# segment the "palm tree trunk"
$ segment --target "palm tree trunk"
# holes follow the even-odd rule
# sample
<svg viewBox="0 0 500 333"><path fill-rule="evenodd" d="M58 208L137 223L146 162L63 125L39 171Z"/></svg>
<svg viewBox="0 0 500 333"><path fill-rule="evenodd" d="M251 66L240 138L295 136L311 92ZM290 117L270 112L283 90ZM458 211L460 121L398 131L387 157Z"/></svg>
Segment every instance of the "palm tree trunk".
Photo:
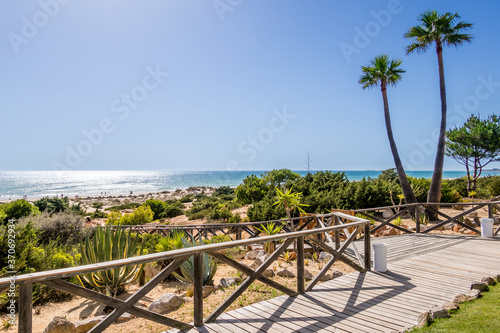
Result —
<svg viewBox="0 0 500 333"><path fill-rule="evenodd" d="M405 172L401 161L399 155L393 135L392 131L392 127L390 117L387 95L385 84L383 83L381 88L382 92L384 107L384 113L387 132L390 144L391 150L393 156L402 190L405 197L406 203L416 203L417 201L412 189L410 185Z"/></svg>
<svg viewBox="0 0 500 333"><path fill-rule="evenodd" d="M439 203L441 199L441 190L444 156L445 142L447 114L446 94L444 73L444 69L442 53L442 46L441 41L437 40L436 43L436 50L438 57L439 76L441 104L441 121L440 130L434 167L434 171L432 176L427 203ZM433 220L437 219L437 214L432 214Z"/></svg>

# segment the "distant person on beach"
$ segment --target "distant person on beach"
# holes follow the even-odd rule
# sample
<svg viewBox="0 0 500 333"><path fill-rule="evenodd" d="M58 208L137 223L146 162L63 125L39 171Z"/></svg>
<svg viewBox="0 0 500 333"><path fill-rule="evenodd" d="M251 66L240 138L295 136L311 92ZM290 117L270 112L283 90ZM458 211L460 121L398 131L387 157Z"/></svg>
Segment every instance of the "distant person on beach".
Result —
<svg viewBox="0 0 500 333"><path fill-rule="evenodd" d="M130 195L134 194L133 193L133 191L130 191Z"/></svg>

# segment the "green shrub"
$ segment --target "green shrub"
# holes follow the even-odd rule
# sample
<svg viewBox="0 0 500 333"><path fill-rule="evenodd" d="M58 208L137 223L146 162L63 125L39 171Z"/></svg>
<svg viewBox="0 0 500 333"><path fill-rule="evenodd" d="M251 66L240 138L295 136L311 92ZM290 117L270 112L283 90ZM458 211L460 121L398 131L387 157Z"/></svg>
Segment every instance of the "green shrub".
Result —
<svg viewBox="0 0 500 333"><path fill-rule="evenodd" d="M89 216L92 218L106 218L107 216L108 215L104 212L98 209L97 209Z"/></svg>
<svg viewBox="0 0 500 333"><path fill-rule="evenodd" d="M231 211L226 207L222 206L224 205L220 205L211 209L209 214L208 217L210 220L224 220L226 223L232 215Z"/></svg>
<svg viewBox="0 0 500 333"><path fill-rule="evenodd" d="M86 211L81 207L81 203L77 203L79 204L74 204L69 207L69 211L73 213L74 214L83 216L87 215Z"/></svg>
<svg viewBox="0 0 500 333"><path fill-rule="evenodd" d="M68 197L61 198L57 197L55 197L49 198L45 197L43 198L38 200L34 202L34 204L40 211L41 212L46 212L50 214L63 212L69 209L69 201Z"/></svg>
<svg viewBox="0 0 500 333"><path fill-rule="evenodd" d="M61 244L68 245L72 245L80 243L84 238L89 229L85 229L85 219L81 216L70 213L60 213L51 215L48 213L42 213L41 215L37 216L24 217L19 220L19 225L26 225L28 221L32 223L33 227L38 230L37 238L41 244L48 244L53 241L56 241Z"/></svg>
<svg viewBox="0 0 500 333"><path fill-rule="evenodd" d="M114 211L118 211L128 209L135 209L140 206L142 205L138 203L127 203L129 204L124 204L110 207L105 209L105 210Z"/></svg>
<svg viewBox="0 0 500 333"><path fill-rule="evenodd" d="M242 218L241 218L240 214L236 213L237 214L231 214L233 215L229 218L228 223L238 223L242 222Z"/></svg>
<svg viewBox="0 0 500 333"><path fill-rule="evenodd" d="M249 204L261 201L266 195L269 191L269 187L267 185L265 180L254 175L248 175L243 181L243 183L238 186L235 191L237 200L244 204Z"/></svg>
<svg viewBox="0 0 500 333"><path fill-rule="evenodd" d="M182 203L186 203L191 202L194 200L194 196L193 194L189 194L184 196L180 199L181 204Z"/></svg>
<svg viewBox="0 0 500 333"><path fill-rule="evenodd" d="M16 242L15 252L16 258L14 267L9 267L8 256L6 255L0 257L0 274L5 275L7 271L12 270L16 271L20 274L24 274L74 266L73 256L70 253L74 252L68 248L63 247L56 241L52 241L47 244L40 244L40 231L33 226L32 222L28 221L24 224L16 224L14 231ZM64 300L71 298L70 294L64 293L36 283L33 287L33 299L35 305ZM9 228L6 226L0 226L0 253L8 253L9 246L8 243ZM3 294L0 298L0 310L4 310L10 300ZM75 281L73 278L69 281Z"/></svg>
<svg viewBox="0 0 500 333"><path fill-rule="evenodd" d="M211 243L219 243L232 241L231 237L227 235L223 235L217 235L212 237L211 239Z"/></svg>
<svg viewBox="0 0 500 333"><path fill-rule="evenodd" d="M157 200L149 199L142 205L150 207L154 214L153 219L156 220L166 218L171 218L180 215L184 214L184 205L177 201L170 201L164 202Z"/></svg>
<svg viewBox="0 0 500 333"><path fill-rule="evenodd" d="M500 176L494 176L496 177L491 177L487 186L488 190L489 193L491 197L495 197L500 195Z"/></svg>
<svg viewBox="0 0 500 333"><path fill-rule="evenodd" d="M441 202L444 203L454 203L459 202L462 196L460 194L457 190L453 189L451 185L447 182L443 182L441 188Z"/></svg>
<svg viewBox="0 0 500 333"><path fill-rule="evenodd" d="M232 188L228 186L222 186L218 188L217 188L212 195L213 196L220 196L224 195L233 196L235 192L236 191Z"/></svg>
<svg viewBox="0 0 500 333"><path fill-rule="evenodd" d="M7 220L13 219L18 220L23 217L33 215L39 215L40 213L39 209L35 206L31 204L27 201L23 199L15 201L11 203L5 204L2 207L6 215L4 221L9 221Z"/></svg>
<svg viewBox="0 0 500 333"><path fill-rule="evenodd" d="M107 225L136 225L148 223L152 222L154 214L149 206L141 206L132 212L132 213L121 216L121 213L115 211L111 212L107 220Z"/></svg>
<svg viewBox="0 0 500 333"><path fill-rule="evenodd" d="M104 204L101 202L93 202L92 205L93 208L100 209L104 207Z"/></svg>
<svg viewBox="0 0 500 333"><path fill-rule="evenodd" d="M0 207L0 225L7 217L7 215L3 207L1 205Z"/></svg>
<svg viewBox="0 0 500 333"><path fill-rule="evenodd" d="M256 203L248 209L247 214L250 221L263 221L280 219L286 217L286 213L285 209L282 205L278 206L274 205L276 200L268 196L267 195L264 199Z"/></svg>

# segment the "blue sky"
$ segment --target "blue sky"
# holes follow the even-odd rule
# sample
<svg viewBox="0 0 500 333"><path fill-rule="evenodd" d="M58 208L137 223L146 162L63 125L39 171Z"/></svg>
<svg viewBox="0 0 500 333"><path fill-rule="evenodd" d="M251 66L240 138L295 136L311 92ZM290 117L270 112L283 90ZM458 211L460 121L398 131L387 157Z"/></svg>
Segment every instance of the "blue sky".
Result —
<svg viewBox="0 0 500 333"><path fill-rule="evenodd" d="M362 65L367 65L374 56L383 53L402 59L406 73L398 86L388 91L395 138L407 170L432 170L435 150L434 133L439 127L440 106L436 55L434 49L424 54L405 55L404 48L409 42L403 38L404 31L417 23L418 14L427 9L458 12L464 20L475 24L471 32L475 37L473 43L457 49L445 49L444 56L449 110L449 127L462 124L470 113L485 115L497 113L500 102L500 69L498 62L500 35L496 33L500 2L484 1L479 4L468 1L368 1L244 0L138 1L120 0L98 1L43 0L39 1L1 1L0 6L0 78L2 156L0 170L233 170L261 170L277 168L305 169L306 152L310 153L312 170L378 170L394 167L386 134L380 89L362 90L358 83ZM445 170L462 170L461 166L447 158Z"/></svg>

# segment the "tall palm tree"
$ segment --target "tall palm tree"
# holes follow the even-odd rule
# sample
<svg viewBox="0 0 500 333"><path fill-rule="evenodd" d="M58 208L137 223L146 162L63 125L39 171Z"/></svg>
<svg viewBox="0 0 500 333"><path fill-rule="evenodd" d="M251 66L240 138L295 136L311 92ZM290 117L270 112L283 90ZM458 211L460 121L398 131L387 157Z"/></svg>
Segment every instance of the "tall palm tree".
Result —
<svg viewBox="0 0 500 333"><path fill-rule="evenodd" d="M396 145L393 135L387 96L387 86L394 85L401 80L401 74L406 71L398 67L403 63L401 59L394 59L390 60L388 55L378 55L373 59L368 67L362 66L362 70L363 74L359 80L359 84L361 84L363 89L374 87L380 85L383 99L385 121L387 133L390 144L391 151L393 156L403 193L407 203L413 203L417 202L416 198L410 185L403 167Z"/></svg>
<svg viewBox="0 0 500 333"><path fill-rule="evenodd" d="M440 15L435 10L423 12L418 19L420 24L409 29L405 34L405 38L412 40L413 43L406 48L406 53L409 54L415 51L419 53L427 51L434 42L438 58L439 76L441 104L441 123L433 174L428 195L428 202L440 202L443 165L445 153L445 143L447 110L443 58L443 46L451 46L458 47L467 42L471 42L474 37L469 34L462 33L466 30L472 27L471 23L461 22L455 23L460 17L458 13L452 14L450 12Z"/></svg>

